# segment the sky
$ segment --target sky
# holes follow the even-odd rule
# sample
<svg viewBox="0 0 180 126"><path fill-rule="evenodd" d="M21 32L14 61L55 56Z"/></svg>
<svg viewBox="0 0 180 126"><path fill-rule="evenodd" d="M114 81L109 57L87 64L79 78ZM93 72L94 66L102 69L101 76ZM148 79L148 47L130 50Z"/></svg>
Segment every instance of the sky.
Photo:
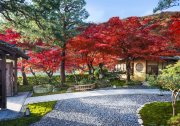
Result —
<svg viewBox="0 0 180 126"><path fill-rule="evenodd" d="M96 23L105 22L110 18L116 16L117 16L123 19L124 18L132 16L143 16L153 14L153 9L158 5L158 1L160 0L84 0L86 1L86 5L85 7L87 11L88 11L90 15L88 19L86 20L89 22L94 22ZM173 7L169 9L165 10L166 11L180 11L180 6L176 7Z"/></svg>

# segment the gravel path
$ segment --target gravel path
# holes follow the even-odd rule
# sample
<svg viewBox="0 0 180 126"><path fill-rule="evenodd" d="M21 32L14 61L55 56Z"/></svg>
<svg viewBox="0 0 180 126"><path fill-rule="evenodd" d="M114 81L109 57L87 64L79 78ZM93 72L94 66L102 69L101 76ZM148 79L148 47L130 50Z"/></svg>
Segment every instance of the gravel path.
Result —
<svg viewBox="0 0 180 126"><path fill-rule="evenodd" d="M160 96L156 94L144 94L142 95L134 94L127 95L129 94L123 94L121 95L99 96L95 97L81 98L64 100L58 101L53 111L49 113L45 116L38 122L34 124L31 125L34 126L139 126L138 122L138 118L136 114L137 109L142 105L148 102L159 101L170 101L171 97L168 95Z"/></svg>

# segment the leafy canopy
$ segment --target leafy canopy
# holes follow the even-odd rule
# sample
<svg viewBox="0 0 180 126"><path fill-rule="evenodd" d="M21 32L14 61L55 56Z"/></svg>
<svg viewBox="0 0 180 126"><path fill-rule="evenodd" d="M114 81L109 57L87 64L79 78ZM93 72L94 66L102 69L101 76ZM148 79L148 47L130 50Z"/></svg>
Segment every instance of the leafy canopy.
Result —
<svg viewBox="0 0 180 126"><path fill-rule="evenodd" d="M180 5L180 1L178 0L159 0L158 5L156 8L154 8L153 12L156 13L154 12L165 10L163 9L167 9L174 6L179 6Z"/></svg>

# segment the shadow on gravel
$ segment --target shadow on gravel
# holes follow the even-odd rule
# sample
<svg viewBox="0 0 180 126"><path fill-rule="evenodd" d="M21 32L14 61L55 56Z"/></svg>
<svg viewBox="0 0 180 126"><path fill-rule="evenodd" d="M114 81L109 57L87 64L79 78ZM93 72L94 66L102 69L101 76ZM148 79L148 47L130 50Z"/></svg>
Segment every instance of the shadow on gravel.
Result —
<svg viewBox="0 0 180 126"><path fill-rule="evenodd" d="M47 126L99 126L119 126L124 125L131 126L131 125L135 126L139 126L138 119L137 115L136 114L137 109L142 105L148 102L161 101L168 101L171 99L170 95L159 96L157 95L113 95L109 96L103 96L91 97L74 99L64 100L59 101L56 105L53 111L48 114L39 122L32 126L42 126L40 125Z"/></svg>

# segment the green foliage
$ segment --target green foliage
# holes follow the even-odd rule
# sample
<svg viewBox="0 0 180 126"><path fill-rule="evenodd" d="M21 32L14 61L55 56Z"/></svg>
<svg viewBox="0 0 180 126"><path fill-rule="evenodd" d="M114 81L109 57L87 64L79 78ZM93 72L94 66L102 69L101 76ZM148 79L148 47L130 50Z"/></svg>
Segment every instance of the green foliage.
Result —
<svg viewBox="0 0 180 126"><path fill-rule="evenodd" d="M108 78L105 78L97 80L96 79L95 83L98 88L111 87L112 86L109 79Z"/></svg>
<svg viewBox="0 0 180 126"><path fill-rule="evenodd" d="M161 10L167 9L174 6L179 6L180 4L179 0L159 0L158 5L153 11L154 13L158 11L163 11Z"/></svg>
<svg viewBox="0 0 180 126"><path fill-rule="evenodd" d="M166 88L172 91L172 90L176 90L176 91L180 90L180 61L176 63L177 64L167 66L167 68L163 70L162 69L162 73L158 76L158 83L164 88Z"/></svg>
<svg viewBox="0 0 180 126"><path fill-rule="evenodd" d="M177 116L171 117L169 121L168 122L169 125L174 126L180 126L180 112Z"/></svg>
<svg viewBox="0 0 180 126"><path fill-rule="evenodd" d="M100 68L97 68L94 72L94 76L97 80L99 78L100 72ZM108 69L103 69L102 72L105 76L107 75L108 71Z"/></svg>
<svg viewBox="0 0 180 126"><path fill-rule="evenodd" d="M141 85L142 83L139 81L134 81L132 80L128 82L128 85L133 86L137 85Z"/></svg>
<svg viewBox="0 0 180 126"><path fill-rule="evenodd" d="M55 101L50 101L52 102L45 102L41 103L29 104L28 106L31 112L31 113L30 117L23 117L16 119L4 121L1 121L0 124L2 126L29 126L29 125L38 121L46 114L51 111L52 111L52 110L54 107L56 103Z"/></svg>
<svg viewBox="0 0 180 126"><path fill-rule="evenodd" d="M146 126L168 126L169 119L172 117L172 109L171 102L157 102L153 103L147 104L140 110L140 114L143 121L143 125ZM180 113L180 101L178 101L177 104L177 113Z"/></svg>
<svg viewBox="0 0 180 126"><path fill-rule="evenodd" d="M49 80L48 76L37 76L37 81L34 76L29 76L31 77L27 77L27 79L29 83L29 85L23 85L22 81L22 77L18 77L18 82L19 84L18 88L18 92L22 92L33 91L33 86L36 85L40 85L49 84L49 83L48 78ZM89 83L93 83L94 82L89 79L89 75L87 74L78 74L76 76L79 83L81 80L85 80L86 79ZM71 84L76 82L75 81L74 76L74 75L67 75L66 77L67 83L66 82L67 86L67 87L64 87L65 88L67 88L73 85ZM52 82L50 84L56 86L54 87L58 87L60 83L60 76L56 75L52 77ZM65 91L65 89L63 89L63 88L62 86L59 92L60 93L64 93ZM47 93L50 94L55 94L51 92L52 93ZM37 96L36 93L35 95ZM38 84L37 82L38 80ZM42 93L41 95L43 95Z"/></svg>
<svg viewBox="0 0 180 126"><path fill-rule="evenodd" d="M162 70L160 75L158 77L151 75L153 76L148 76L148 79L147 77L148 82L151 86L155 86L156 87L168 89L172 91L173 90L177 90L177 92L180 88L180 82L179 84L180 80L180 61L176 63L177 64L167 66L166 69Z"/></svg>
<svg viewBox="0 0 180 126"><path fill-rule="evenodd" d="M54 43L55 44L62 47L63 47L69 38L74 37L79 32L77 29L78 27L84 25L83 20L87 18L89 15L87 11L86 11L84 7L87 3L83 0L56 0L52 2L52 0L33 0L27 4L27 2L23 0L13 0L9 1L3 0L0 2L0 6L4 6L0 12L2 15L7 21L6 24L9 20L11 25L14 24L14 27L29 37L33 38L37 38L37 36L45 41L54 40L59 40Z"/></svg>
<svg viewBox="0 0 180 126"><path fill-rule="evenodd" d="M120 86L120 87L125 85L127 83L123 80L122 80L117 79L113 80L110 82L112 86L113 85Z"/></svg>
<svg viewBox="0 0 180 126"><path fill-rule="evenodd" d="M18 92L26 92L33 91L33 85L18 85Z"/></svg>
<svg viewBox="0 0 180 126"><path fill-rule="evenodd" d="M38 85L49 84L49 77L47 76L43 76L39 75L35 78L36 77L32 76L27 77L28 83L31 85ZM55 85L60 83L60 76L54 76L53 75L51 84ZM18 77L18 81L19 85L23 85L22 81L22 77Z"/></svg>
<svg viewBox="0 0 180 126"><path fill-rule="evenodd" d="M158 85L158 81L156 77L157 76L152 75L148 75L147 80L147 82L151 85L149 86L156 87L160 87L159 83Z"/></svg>
<svg viewBox="0 0 180 126"><path fill-rule="evenodd" d="M89 75L87 74L77 74L75 75L76 77L78 82L84 79L88 79L89 77ZM70 75L66 75L66 81L69 82L75 82L74 74L73 76L72 74Z"/></svg>
<svg viewBox="0 0 180 126"><path fill-rule="evenodd" d="M79 81L80 86L81 85L86 84L91 84L95 82L95 80L88 78L83 78L83 79Z"/></svg>

